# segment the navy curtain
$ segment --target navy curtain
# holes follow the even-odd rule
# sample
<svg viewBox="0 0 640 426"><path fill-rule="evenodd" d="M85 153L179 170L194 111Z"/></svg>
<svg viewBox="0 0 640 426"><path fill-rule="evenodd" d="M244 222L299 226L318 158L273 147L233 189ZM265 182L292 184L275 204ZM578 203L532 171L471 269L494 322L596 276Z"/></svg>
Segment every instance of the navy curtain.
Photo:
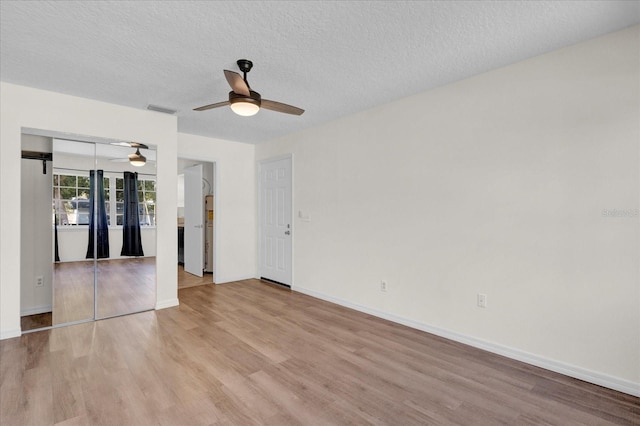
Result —
<svg viewBox="0 0 640 426"><path fill-rule="evenodd" d="M107 216L105 202L103 170L96 170L98 171L90 170L90 195L89 202L90 206L89 213L89 239L86 258L109 258L109 241ZM94 256L94 234L97 239L97 256ZM95 189L97 183L97 192Z"/></svg>
<svg viewBox="0 0 640 426"><path fill-rule="evenodd" d="M144 256L141 240L141 235L139 215L139 206L137 185L138 181L137 177L137 173L129 172L124 172L124 203L123 226L123 243L121 256Z"/></svg>

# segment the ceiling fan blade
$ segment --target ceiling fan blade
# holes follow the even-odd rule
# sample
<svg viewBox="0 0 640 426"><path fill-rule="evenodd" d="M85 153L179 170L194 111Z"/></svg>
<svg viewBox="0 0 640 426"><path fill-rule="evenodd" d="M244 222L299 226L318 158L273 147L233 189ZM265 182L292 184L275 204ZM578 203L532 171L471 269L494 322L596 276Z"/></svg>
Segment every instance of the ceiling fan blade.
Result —
<svg viewBox="0 0 640 426"><path fill-rule="evenodd" d="M148 149L148 146L144 144L136 142L112 142L111 145L118 146L122 146L135 148Z"/></svg>
<svg viewBox="0 0 640 426"><path fill-rule="evenodd" d="M224 70L225 76L232 89L235 93L240 94L247 96L250 96L250 90L247 84L244 80L242 76L234 71Z"/></svg>
<svg viewBox="0 0 640 426"><path fill-rule="evenodd" d="M270 110L278 112L296 115L302 115L304 112L304 110L300 108L282 103L265 99L261 99L261 107Z"/></svg>
<svg viewBox="0 0 640 426"><path fill-rule="evenodd" d="M202 106L203 107L194 108L194 111L202 111L206 110L220 107L225 106L230 104L230 102L228 101L222 101L224 102L220 102L208 105Z"/></svg>

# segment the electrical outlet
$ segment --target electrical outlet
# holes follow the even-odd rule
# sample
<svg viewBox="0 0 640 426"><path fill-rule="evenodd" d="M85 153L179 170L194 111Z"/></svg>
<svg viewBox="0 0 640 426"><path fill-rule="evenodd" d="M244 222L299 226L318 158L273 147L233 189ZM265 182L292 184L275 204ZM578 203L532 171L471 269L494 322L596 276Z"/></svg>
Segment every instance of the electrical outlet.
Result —
<svg viewBox="0 0 640 426"><path fill-rule="evenodd" d="M387 290L387 282L383 280L380 283L380 289L382 292L386 292Z"/></svg>
<svg viewBox="0 0 640 426"><path fill-rule="evenodd" d="M487 296L486 294L478 293L477 296L477 306L481 308L486 308L487 306Z"/></svg>
<svg viewBox="0 0 640 426"><path fill-rule="evenodd" d="M35 286L38 287L43 287L44 285L44 281L43 276L37 276Z"/></svg>

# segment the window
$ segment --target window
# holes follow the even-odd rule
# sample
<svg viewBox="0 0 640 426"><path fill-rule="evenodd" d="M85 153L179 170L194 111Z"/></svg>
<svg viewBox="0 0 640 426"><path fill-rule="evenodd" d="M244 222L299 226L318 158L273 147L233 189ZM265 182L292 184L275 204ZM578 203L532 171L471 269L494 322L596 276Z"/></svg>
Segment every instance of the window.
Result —
<svg viewBox="0 0 640 426"><path fill-rule="evenodd" d="M61 225L89 225L89 202L90 182L88 176L53 174L53 208L58 217L58 223Z"/></svg>
<svg viewBox="0 0 640 426"><path fill-rule="evenodd" d="M123 189L124 183L124 178L115 178L116 200L116 224L121 227L123 224L124 200L124 193Z"/></svg>
<svg viewBox="0 0 640 426"><path fill-rule="evenodd" d="M140 225L155 226L155 215L156 193L156 182L153 180L144 180L138 179L138 192Z"/></svg>
<svg viewBox="0 0 640 426"><path fill-rule="evenodd" d="M111 213L110 204L111 206L110 199L110 180L108 177L104 177L103 180L104 189L105 195L105 206L107 214L107 224L111 226Z"/></svg>
<svg viewBox="0 0 640 426"><path fill-rule="evenodd" d="M89 225L89 207L90 179L88 173L84 175L59 174L53 173L53 220L56 220L55 214L57 213L58 225L63 226ZM122 226L123 222L124 204L123 178L112 176L104 176L105 205L107 212L107 219L109 226ZM138 212L141 226L156 226L155 210L156 198L156 183L154 179L138 179L138 193L139 203ZM115 224L110 220L115 216ZM115 193L115 200L110 196Z"/></svg>

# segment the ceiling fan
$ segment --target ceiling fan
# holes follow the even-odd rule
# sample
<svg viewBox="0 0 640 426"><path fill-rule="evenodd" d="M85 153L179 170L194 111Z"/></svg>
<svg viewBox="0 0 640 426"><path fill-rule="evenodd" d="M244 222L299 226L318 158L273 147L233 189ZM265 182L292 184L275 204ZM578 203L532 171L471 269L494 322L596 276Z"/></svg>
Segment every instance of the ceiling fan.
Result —
<svg viewBox="0 0 640 426"><path fill-rule="evenodd" d="M136 148L136 152L127 156L127 158L119 159L111 159L111 161L116 162L129 162L132 166L140 167L145 165L147 161L146 157L140 153L140 149L149 149L147 145L141 143L133 142L119 142L117 143L112 143L112 145L124 146L134 148Z"/></svg>
<svg viewBox="0 0 640 426"><path fill-rule="evenodd" d="M237 62L239 69L243 72L243 76L233 71L224 70L225 76L233 91L229 92L229 100L199 107L194 109L194 111L202 111L229 105L236 114L243 116L250 116L254 115L262 108L278 112L296 115L300 115L304 113L303 109L297 107L274 101L261 98L259 93L251 89L247 80L247 73L251 70L253 63L249 60L240 58Z"/></svg>

